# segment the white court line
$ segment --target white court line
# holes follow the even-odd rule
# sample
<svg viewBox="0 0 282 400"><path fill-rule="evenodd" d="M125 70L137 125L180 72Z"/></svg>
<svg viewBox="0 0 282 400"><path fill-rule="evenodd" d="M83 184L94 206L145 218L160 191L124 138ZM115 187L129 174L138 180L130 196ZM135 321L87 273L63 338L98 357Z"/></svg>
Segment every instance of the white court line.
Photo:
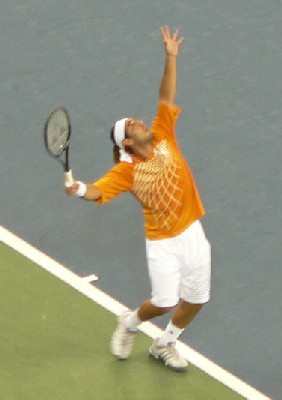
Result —
<svg viewBox="0 0 282 400"><path fill-rule="evenodd" d="M0 227L0 240L7 245L32 261L58 278L71 286L95 302L116 315L119 315L128 308L92 285L68 269L1 226ZM179 352L194 365L248 400L272 400L260 392L229 372L219 366L194 350L190 347L180 341L178 345ZM162 334L162 330L150 322L145 322L140 327L140 331L154 339Z"/></svg>
<svg viewBox="0 0 282 400"><path fill-rule="evenodd" d="M90 282L97 281L99 279L95 274L91 274L91 275L83 277L82 276L83 281L87 282L88 283L92 283Z"/></svg>

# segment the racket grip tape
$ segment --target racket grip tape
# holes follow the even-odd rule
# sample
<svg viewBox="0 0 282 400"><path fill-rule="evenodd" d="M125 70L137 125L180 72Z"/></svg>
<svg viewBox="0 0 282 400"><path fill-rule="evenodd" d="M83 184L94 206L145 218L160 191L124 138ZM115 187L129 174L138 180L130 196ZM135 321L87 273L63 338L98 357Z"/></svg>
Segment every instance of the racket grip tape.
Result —
<svg viewBox="0 0 282 400"><path fill-rule="evenodd" d="M72 170L68 170L70 171L65 172L65 186L68 187L72 186L74 182L73 173L72 175Z"/></svg>

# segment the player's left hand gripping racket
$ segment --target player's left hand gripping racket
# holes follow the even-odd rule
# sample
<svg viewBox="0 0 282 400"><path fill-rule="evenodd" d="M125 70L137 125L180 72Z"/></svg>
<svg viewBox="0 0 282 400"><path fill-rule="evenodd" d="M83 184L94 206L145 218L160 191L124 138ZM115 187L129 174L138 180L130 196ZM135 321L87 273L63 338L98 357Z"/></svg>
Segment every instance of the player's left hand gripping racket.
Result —
<svg viewBox="0 0 282 400"><path fill-rule="evenodd" d="M44 130L44 135L45 145L48 152L51 156L55 158L60 162L64 169L65 173L65 186L71 186L74 182L72 171L69 167L69 149L71 133L71 127L69 115L67 111L64 107L58 107L51 112L45 123Z"/></svg>

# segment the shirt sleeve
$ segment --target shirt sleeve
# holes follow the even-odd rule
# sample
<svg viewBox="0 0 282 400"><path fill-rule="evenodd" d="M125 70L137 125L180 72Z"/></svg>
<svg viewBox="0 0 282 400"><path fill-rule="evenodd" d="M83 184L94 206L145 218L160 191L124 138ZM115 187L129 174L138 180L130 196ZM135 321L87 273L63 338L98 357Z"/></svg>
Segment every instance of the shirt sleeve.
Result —
<svg viewBox="0 0 282 400"><path fill-rule="evenodd" d="M108 202L116 197L122 193L131 190L133 182L132 165L133 164L122 162L114 166L111 170L110 170L101 178L93 183L94 186L101 190L102 196L95 203L102 204Z"/></svg>
<svg viewBox="0 0 282 400"><path fill-rule="evenodd" d="M177 119L181 112L181 110L178 106L174 105L170 105L164 102L160 101L158 105L158 108L156 116L151 126L151 130L155 137L157 141L164 139L175 140L175 126Z"/></svg>

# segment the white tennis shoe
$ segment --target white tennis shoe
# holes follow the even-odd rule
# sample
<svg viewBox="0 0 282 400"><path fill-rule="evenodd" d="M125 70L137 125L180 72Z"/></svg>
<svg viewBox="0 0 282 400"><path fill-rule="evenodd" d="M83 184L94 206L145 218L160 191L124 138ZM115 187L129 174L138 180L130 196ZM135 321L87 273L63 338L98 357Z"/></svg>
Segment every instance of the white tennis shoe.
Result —
<svg viewBox="0 0 282 400"><path fill-rule="evenodd" d="M149 349L149 354L153 357L158 360L161 360L165 365L166 366L177 371L183 371L187 370L188 365L188 361L183 357L181 356L175 347L175 343L170 343L166 346L158 346L158 339L156 339L153 343Z"/></svg>
<svg viewBox="0 0 282 400"><path fill-rule="evenodd" d="M130 312L131 311L125 311L118 319L118 323L116 329L112 335L111 344L111 348L112 354L121 360L127 359L131 353L134 341L137 330L130 330L125 327L124 321Z"/></svg>

